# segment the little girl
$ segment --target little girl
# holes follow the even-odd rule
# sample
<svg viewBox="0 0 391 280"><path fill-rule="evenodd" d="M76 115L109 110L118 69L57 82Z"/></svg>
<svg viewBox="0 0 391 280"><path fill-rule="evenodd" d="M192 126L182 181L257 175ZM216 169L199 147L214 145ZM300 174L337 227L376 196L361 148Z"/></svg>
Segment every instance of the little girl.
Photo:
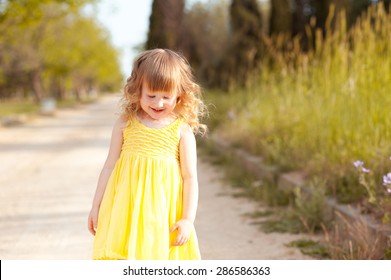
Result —
<svg viewBox="0 0 391 280"><path fill-rule="evenodd" d="M204 105L200 97L200 88L194 81L190 66L182 56L170 50L164 49L155 49L141 53L135 60L131 74L124 89L122 112L113 129L109 153L100 175L88 220L88 229L95 236L93 250L93 259L193 260L200 259L197 237L193 224L195 219L198 200L197 162L196 145L194 133L204 133L207 127L199 122L199 117L204 113Z"/></svg>

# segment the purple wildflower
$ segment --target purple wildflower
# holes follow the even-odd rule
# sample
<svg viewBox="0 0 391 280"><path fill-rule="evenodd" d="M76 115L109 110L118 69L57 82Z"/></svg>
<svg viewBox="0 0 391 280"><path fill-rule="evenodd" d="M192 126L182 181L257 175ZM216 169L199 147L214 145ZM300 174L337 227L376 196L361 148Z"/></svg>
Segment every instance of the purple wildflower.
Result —
<svg viewBox="0 0 391 280"><path fill-rule="evenodd" d="M363 161L357 160L353 162L353 164L356 168L363 167L364 163Z"/></svg>
<svg viewBox="0 0 391 280"><path fill-rule="evenodd" d="M383 185L386 186L391 185L391 172L387 174L388 175L383 176Z"/></svg>
<svg viewBox="0 0 391 280"><path fill-rule="evenodd" d="M387 188L387 192L390 193L391 193L391 188Z"/></svg>
<svg viewBox="0 0 391 280"><path fill-rule="evenodd" d="M370 170L364 167L361 168L363 169L361 169L363 173L369 173L370 171Z"/></svg>

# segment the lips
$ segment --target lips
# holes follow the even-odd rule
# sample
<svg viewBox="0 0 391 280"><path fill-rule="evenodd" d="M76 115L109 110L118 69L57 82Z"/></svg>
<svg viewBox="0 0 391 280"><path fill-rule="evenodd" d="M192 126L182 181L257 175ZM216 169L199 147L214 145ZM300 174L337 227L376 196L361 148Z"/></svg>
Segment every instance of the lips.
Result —
<svg viewBox="0 0 391 280"><path fill-rule="evenodd" d="M153 112L158 113L160 113L164 111L164 109L159 109L151 108Z"/></svg>

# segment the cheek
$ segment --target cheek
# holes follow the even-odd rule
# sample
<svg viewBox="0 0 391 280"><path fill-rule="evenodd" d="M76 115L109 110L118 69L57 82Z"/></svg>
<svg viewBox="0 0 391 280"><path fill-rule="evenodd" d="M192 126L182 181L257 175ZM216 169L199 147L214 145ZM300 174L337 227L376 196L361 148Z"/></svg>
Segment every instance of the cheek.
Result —
<svg viewBox="0 0 391 280"><path fill-rule="evenodd" d="M148 103L148 98L144 96L141 96L140 98L140 102L145 103L143 104Z"/></svg>
<svg viewBox="0 0 391 280"><path fill-rule="evenodd" d="M148 103L146 99L142 97L140 99L140 105L141 107L145 107L148 106Z"/></svg>

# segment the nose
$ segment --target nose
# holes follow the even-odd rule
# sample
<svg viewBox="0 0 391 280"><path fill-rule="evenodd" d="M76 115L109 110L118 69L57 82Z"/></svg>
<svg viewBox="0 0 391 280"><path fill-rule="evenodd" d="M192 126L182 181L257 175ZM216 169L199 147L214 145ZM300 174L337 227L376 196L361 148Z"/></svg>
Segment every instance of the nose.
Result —
<svg viewBox="0 0 391 280"><path fill-rule="evenodd" d="M158 99L156 105L160 108L162 108L164 104L164 100L162 99Z"/></svg>

